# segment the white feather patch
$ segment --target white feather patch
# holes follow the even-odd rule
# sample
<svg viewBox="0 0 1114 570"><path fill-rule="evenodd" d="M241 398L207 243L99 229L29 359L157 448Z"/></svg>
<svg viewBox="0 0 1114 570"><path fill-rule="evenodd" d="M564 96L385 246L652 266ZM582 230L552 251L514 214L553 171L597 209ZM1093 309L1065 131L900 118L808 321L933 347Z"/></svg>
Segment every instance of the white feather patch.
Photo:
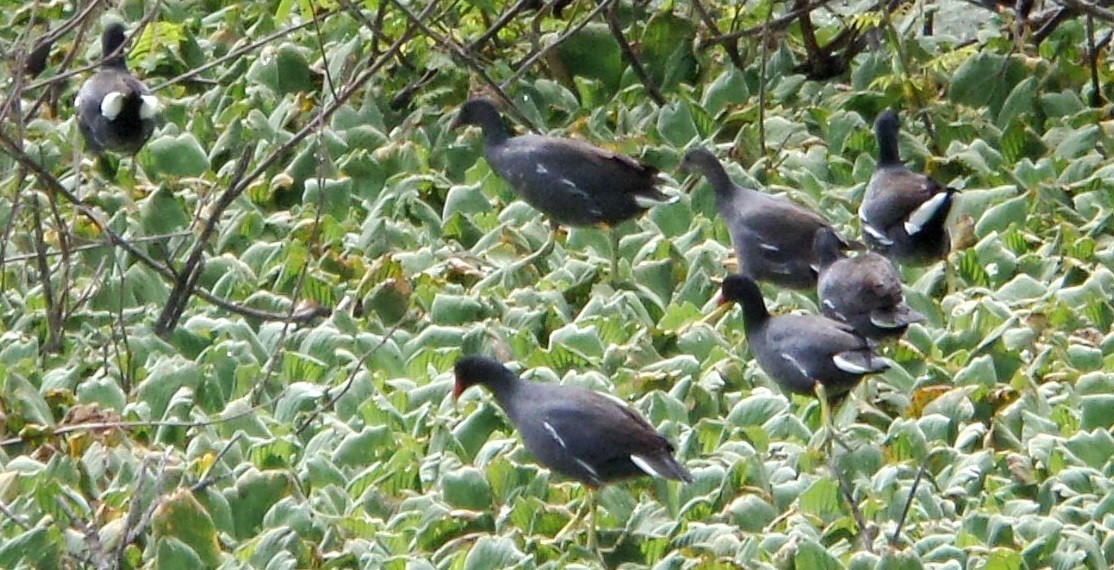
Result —
<svg viewBox="0 0 1114 570"><path fill-rule="evenodd" d="M543 421L543 426L546 430L560 446L563 449L567 449L567 446L554 427L547 421Z"/></svg>
<svg viewBox="0 0 1114 570"><path fill-rule="evenodd" d="M630 458L632 462L646 473L651 476L659 478L664 478L664 476L655 470L646 459L638 455L631 454Z"/></svg>
<svg viewBox="0 0 1114 570"><path fill-rule="evenodd" d="M155 117L159 110L159 103L157 98L152 95L143 95L141 98L141 104L139 114L141 119L146 120Z"/></svg>
<svg viewBox="0 0 1114 570"><path fill-rule="evenodd" d="M612 394L604 392L596 392L601 396L605 397L624 409L628 409L628 404L623 400Z"/></svg>
<svg viewBox="0 0 1114 570"><path fill-rule="evenodd" d="M870 319L871 324L877 327L885 329L893 329L900 328L909 324L893 320L884 320L878 319L872 316Z"/></svg>
<svg viewBox="0 0 1114 570"><path fill-rule="evenodd" d="M669 204L673 203L679 200L679 196L670 196L663 200L636 194L634 196L634 200L637 205L642 208L649 208L656 205Z"/></svg>
<svg viewBox="0 0 1114 570"><path fill-rule="evenodd" d="M574 460L590 474L593 479L598 479L598 473L591 465L584 461L579 458L574 458Z"/></svg>
<svg viewBox="0 0 1114 570"><path fill-rule="evenodd" d="M884 234L872 226L864 220L861 220L861 224L862 230L871 236L882 245L892 245L893 241Z"/></svg>
<svg viewBox="0 0 1114 570"><path fill-rule="evenodd" d="M119 92L110 92L102 99L100 107L102 115L109 120L114 120L122 111L124 95Z"/></svg>
<svg viewBox="0 0 1114 570"><path fill-rule="evenodd" d="M832 359L837 368L843 371L853 374L865 374L871 372L871 370L851 361L839 354L832 356Z"/></svg>
<svg viewBox="0 0 1114 570"><path fill-rule="evenodd" d="M780 356L787 361L793 365L801 374L807 378L811 377L808 370L795 358L791 355L787 353L781 353Z"/></svg>
<svg viewBox="0 0 1114 570"><path fill-rule="evenodd" d="M907 234L911 236L921 231L926 223L936 215L949 197L948 192L940 192L922 204L910 214L909 218L904 223L904 228Z"/></svg>
<svg viewBox="0 0 1114 570"><path fill-rule="evenodd" d="M759 247L767 251L776 252L780 251L779 247L763 242L759 242Z"/></svg>
<svg viewBox="0 0 1114 570"><path fill-rule="evenodd" d="M544 165L540 163L536 165L536 173L542 175L548 174L548 170Z"/></svg>

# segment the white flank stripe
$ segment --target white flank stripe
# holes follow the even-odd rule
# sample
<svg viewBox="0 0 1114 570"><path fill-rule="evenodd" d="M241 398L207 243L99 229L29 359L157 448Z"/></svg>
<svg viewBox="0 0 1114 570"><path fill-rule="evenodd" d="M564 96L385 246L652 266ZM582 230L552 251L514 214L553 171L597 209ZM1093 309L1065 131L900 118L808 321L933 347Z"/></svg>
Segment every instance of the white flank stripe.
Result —
<svg viewBox="0 0 1114 570"><path fill-rule="evenodd" d="M593 479L598 479L598 474L596 470L589 464L579 458L573 458L577 463L587 471L588 471Z"/></svg>
<svg viewBox="0 0 1114 570"><path fill-rule="evenodd" d="M548 174L548 170L544 165L540 163L536 165L536 172L537 174L541 174L543 175Z"/></svg>
<svg viewBox="0 0 1114 570"><path fill-rule="evenodd" d="M646 473L651 476L659 478L664 478L664 476L651 467L648 461L647 461L642 457L638 455L631 455L630 458L632 462Z"/></svg>
<svg viewBox="0 0 1114 570"><path fill-rule="evenodd" d="M543 421L543 426L547 431L553 438L563 449L567 449L567 446L563 440L553 426L549 422Z"/></svg>
<svg viewBox="0 0 1114 570"><path fill-rule="evenodd" d="M810 375L806 368L796 359L791 355L787 353L781 353L780 356L784 359L791 363L805 378L810 378Z"/></svg>
<svg viewBox="0 0 1114 570"><path fill-rule="evenodd" d="M846 372L853 374L865 374L871 372L871 370L858 365L852 362L841 355L837 354L832 359L837 368Z"/></svg>
<svg viewBox="0 0 1114 570"><path fill-rule="evenodd" d="M926 223L934 216L943 205L949 196L946 191L942 191L924 203L911 213L908 219L904 224L904 229L909 235L913 235L921 231Z"/></svg>
<svg viewBox="0 0 1114 570"><path fill-rule="evenodd" d="M861 220L861 224L862 230L869 234L882 245L892 245L893 241L888 238L887 236L879 231L864 220Z"/></svg>
<svg viewBox="0 0 1114 570"><path fill-rule="evenodd" d="M777 252L781 250L776 246L762 242L760 242L759 247L765 250L773 252Z"/></svg>

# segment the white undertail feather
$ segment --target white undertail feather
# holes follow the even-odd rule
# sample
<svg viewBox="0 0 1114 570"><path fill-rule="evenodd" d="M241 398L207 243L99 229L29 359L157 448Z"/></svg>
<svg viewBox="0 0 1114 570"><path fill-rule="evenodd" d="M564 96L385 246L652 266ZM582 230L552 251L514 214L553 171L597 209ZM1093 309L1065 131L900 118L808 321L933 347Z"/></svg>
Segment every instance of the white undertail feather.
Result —
<svg viewBox="0 0 1114 570"><path fill-rule="evenodd" d="M638 455L631 454L630 458L632 462L646 473L651 476L659 478L665 478L665 476L660 473L650 465L649 461Z"/></svg>
<svg viewBox="0 0 1114 570"><path fill-rule="evenodd" d="M870 321L874 326L885 329L898 328L905 326L909 324L895 319L881 319L876 316L871 315Z"/></svg>
<svg viewBox="0 0 1114 570"><path fill-rule="evenodd" d="M853 374L865 374L870 372L873 370L862 366L857 363L853 362L841 354L837 354L832 357L832 359L837 368L846 372Z"/></svg>
<svg viewBox="0 0 1114 570"><path fill-rule="evenodd" d="M101 101L100 109L103 116L110 120L114 120L122 111L123 105L124 94L119 92L109 92Z"/></svg>
<svg viewBox="0 0 1114 570"><path fill-rule="evenodd" d="M159 103L157 98L152 95L142 95L141 100L140 113L139 111L140 118L145 120L154 118L159 110Z"/></svg>
<svg viewBox="0 0 1114 570"><path fill-rule="evenodd" d="M637 205L642 208L649 208L657 205L670 204L679 200L679 196L675 195L669 196L665 199L661 199L635 194L634 196L634 200Z"/></svg>
<svg viewBox="0 0 1114 570"><path fill-rule="evenodd" d="M912 212L904 224L905 232L911 236L921 231L926 223L935 216L948 199L950 195L945 191L937 194L922 204Z"/></svg>

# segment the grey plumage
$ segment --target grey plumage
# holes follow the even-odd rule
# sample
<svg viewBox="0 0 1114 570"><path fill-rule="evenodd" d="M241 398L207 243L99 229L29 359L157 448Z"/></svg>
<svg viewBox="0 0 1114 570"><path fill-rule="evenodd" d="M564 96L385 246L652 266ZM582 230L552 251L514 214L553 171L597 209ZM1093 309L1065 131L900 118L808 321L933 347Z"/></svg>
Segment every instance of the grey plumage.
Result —
<svg viewBox="0 0 1114 570"><path fill-rule="evenodd" d="M890 368L890 362L875 353L868 340L855 332L850 325L817 315L793 315L771 316L767 310L759 288L753 280L743 275L730 275L722 282L723 301L739 302L742 306L747 343L751 352L763 370L782 387L790 392L813 395L817 384L823 384L830 399L836 399L846 394L866 375Z"/></svg>
<svg viewBox="0 0 1114 570"><path fill-rule="evenodd" d="M876 120L875 131L879 146L879 157L876 169L869 182L859 212L863 238L869 247L901 263L916 265L931 263L946 256L950 249L950 238L945 224L957 190L944 187L929 177L912 171L901 162L898 151L899 119L893 110L885 110Z"/></svg>
<svg viewBox="0 0 1114 570"><path fill-rule="evenodd" d="M562 224L574 226L614 225L638 215L656 203L665 203L675 200L656 188L660 182L657 169L620 154L610 152L578 140L532 134L511 136L492 102L485 99L471 99L462 106L450 127L455 128L465 124L481 126L484 139L484 155L493 171L506 181L527 203Z"/></svg>
<svg viewBox="0 0 1114 570"><path fill-rule="evenodd" d="M879 254L871 252L862 252L853 257L845 257L841 251L838 236L828 228L817 233L815 247L820 267L817 292L822 312L828 317L848 323L860 334L870 339L883 339L901 336L910 324L923 321L924 316L910 308L905 302L900 276L890 260Z"/></svg>
<svg viewBox="0 0 1114 570"><path fill-rule="evenodd" d="M739 272L757 280L770 282L780 286L805 289L815 287L817 277L817 261L813 249L814 236L819 229L830 228L830 224L816 213L785 199L740 186L731 181L719 160L708 149L696 148L687 153L681 165L681 170L701 174L707 178L715 193L717 209L727 225L738 258Z"/></svg>
<svg viewBox="0 0 1114 570"><path fill-rule="evenodd" d="M466 356L459 359L454 366L455 375L454 398L472 385L482 384L490 390L522 437L526 447L540 463L554 471L593 487L618 480L647 475L692 482L692 475L673 456L674 447L640 416L618 399L581 388L527 382L498 362L486 357Z"/></svg>
<svg viewBox="0 0 1114 570"><path fill-rule="evenodd" d="M102 36L102 55L107 57L100 69L83 84L75 101L79 127L88 149L96 153L107 151L133 154L141 148L152 134L156 125L157 101L146 86L128 71L123 52L112 56L123 44L126 38L123 24L115 22L106 26Z"/></svg>

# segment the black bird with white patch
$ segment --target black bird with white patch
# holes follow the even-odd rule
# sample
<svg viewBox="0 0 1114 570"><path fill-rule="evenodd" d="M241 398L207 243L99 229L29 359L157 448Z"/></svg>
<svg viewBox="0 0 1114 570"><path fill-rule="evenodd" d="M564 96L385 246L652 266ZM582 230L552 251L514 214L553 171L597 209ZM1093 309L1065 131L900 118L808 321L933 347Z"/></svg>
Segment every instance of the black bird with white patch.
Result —
<svg viewBox="0 0 1114 570"><path fill-rule="evenodd" d="M479 356L463 356L455 364L454 400L471 385L482 384L488 388L520 434L528 451L545 467L583 483L588 489L588 509L592 519L588 541L589 548L596 548L595 489L604 484L647 475L691 483L693 478L690 472L673 457L674 447L643 418L618 398L577 387L527 382L496 360ZM579 516L569 522L570 527Z"/></svg>
<svg viewBox="0 0 1114 570"><path fill-rule="evenodd" d="M674 447L645 420L617 398L578 387L527 382L496 360L479 356L464 356L455 363L454 370L456 379L453 392L454 399L470 386L481 384L488 388L523 438L526 447L541 464L556 472L594 488L610 482L647 475L691 482L693 477L673 456Z"/></svg>
<svg viewBox="0 0 1114 570"><path fill-rule="evenodd" d="M79 127L88 149L98 154L108 151L126 154L134 154L142 147L155 130L158 102L145 85L128 71L124 53L113 54L124 44L126 37L124 25L117 21L105 26L102 36L102 56L107 58L98 71L83 84L75 101L75 108L78 114Z"/></svg>
<svg viewBox="0 0 1114 570"><path fill-rule="evenodd" d="M842 243L835 231L825 228L816 233L814 248L821 268L817 288L821 309L825 316L848 323L861 335L876 340L900 337L911 323L924 321L925 317L905 304L900 275L890 260L875 252L862 252L853 257L846 257L841 250Z"/></svg>
<svg viewBox="0 0 1114 570"><path fill-rule="evenodd" d="M899 118L893 110L886 110L877 117L874 128L879 146L879 155L876 169L868 183L859 214L863 237L868 246L903 264L925 265L946 257L950 249L950 237L945 224L957 190L942 186L934 180L920 173L913 172L900 161L898 146Z"/></svg>
<svg viewBox="0 0 1114 570"><path fill-rule="evenodd" d="M687 153L680 166L682 171L701 174L709 181L715 193L717 209L725 221L736 251L739 273L756 280L769 282L784 287L807 289L816 287L819 263L812 248L816 233L822 229L831 227L827 221L814 212L783 198L769 195L757 190L741 187L733 182L720 162L709 150L696 148Z"/></svg>
<svg viewBox="0 0 1114 570"><path fill-rule="evenodd" d="M869 341L857 333L851 325L817 315L792 315L770 316L757 283L745 275L729 275L722 284L722 302L738 302L742 307L746 339L751 352L765 373L784 389L794 393L809 395L820 395L817 386L821 386L829 399L837 400L850 391L866 375L883 371L890 367L890 361L876 354Z"/></svg>
<svg viewBox="0 0 1114 570"><path fill-rule="evenodd" d="M512 136L491 100L476 98L468 101L462 106L450 126L450 130L466 125L478 125L483 131L483 153L492 170L504 180L529 204L549 217L553 225L553 232L544 247L519 265L525 264L548 252L553 246L558 223L570 226L613 226L637 216L653 205L676 201L656 188L661 183L657 169L626 156L608 151L578 140L533 134ZM617 264L617 234L611 230L613 252L612 263L613 277Z"/></svg>

